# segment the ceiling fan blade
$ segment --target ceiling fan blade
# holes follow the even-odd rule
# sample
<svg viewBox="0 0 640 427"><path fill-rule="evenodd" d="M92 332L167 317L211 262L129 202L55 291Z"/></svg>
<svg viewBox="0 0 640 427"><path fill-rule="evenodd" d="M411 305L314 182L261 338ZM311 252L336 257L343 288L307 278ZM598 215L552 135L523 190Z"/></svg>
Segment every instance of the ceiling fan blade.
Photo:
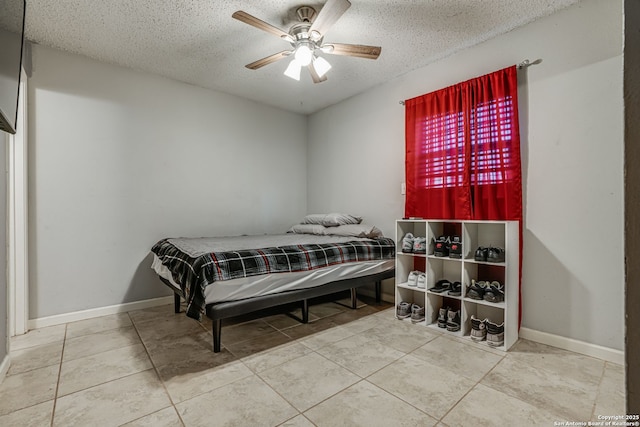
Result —
<svg viewBox="0 0 640 427"><path fill-rule="evenodd" d="M327 80L326 74L325 76L320 77L317 72L312 62L308 65L308 69L311 75L312 79L314 83L320 83Z"/></svg>
<svg viewBox="0 0 640 427"><path fill-rule="evenodd" d="M278 53L274 54L258 60L246 65L246 68L250 69L255 70L275 62L288 56L293 52L290 50L282 51Z"/></svg>
<svg viewBox="0 0 640 427"><path fill-rule="evenodd" d="M290 35L282 30L255 17L243 11L237 11L232 14L232 17L240 21L259 29L269 33L288 40L292 38Z"/></svg>
<svg viewBox="0 0 640 427"><path fill-rule="evenodd" d="M381 47L375 46L334 43L329 43L322 46L322 51L328 54L349 56L370 59L377 59L381 52Z"/></svg>
<svg viewBox="0 0 640 427"><path fill-rule="evenodd" d="M346 11L352 4L348 0L328 0L319 13L309 30L315 40L319 40L326 32Z"/></svg>

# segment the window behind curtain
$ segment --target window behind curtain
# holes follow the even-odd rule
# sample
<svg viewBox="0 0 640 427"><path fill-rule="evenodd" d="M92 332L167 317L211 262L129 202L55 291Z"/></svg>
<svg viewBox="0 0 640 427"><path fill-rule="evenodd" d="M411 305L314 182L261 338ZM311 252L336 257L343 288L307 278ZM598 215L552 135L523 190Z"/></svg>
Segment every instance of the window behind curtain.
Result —
<svg viewBox="0 0 640 427"><path fill-rule="evenodd" d="M423 126L424 130L425 178L424 187L431 188L455 187L463 185L464 159L464 134L462 130L463 118L462 113L448 113L425 117Z"/></svg>
<svg viewBox="0 0 640 427"><path fill-rule="evenodd" d="M472 149L471 164L471 185L496 184L503 183L513 178L512 163L513 165L512 140L513 131L510 121L501 121L501 117L513 115L513 99L508 97L490 101L477 106L471 110L471 145ZM501 139L505 144L495 144Z"/></svg>

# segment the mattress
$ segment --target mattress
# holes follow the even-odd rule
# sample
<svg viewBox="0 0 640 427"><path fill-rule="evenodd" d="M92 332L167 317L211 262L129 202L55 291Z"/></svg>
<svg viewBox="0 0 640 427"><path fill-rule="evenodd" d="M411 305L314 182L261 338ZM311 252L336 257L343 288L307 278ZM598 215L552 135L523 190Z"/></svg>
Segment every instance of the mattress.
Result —
<svg viewBox="0 0 640 427"><path fill-rule="evenodd" d="M394 268L395 244L391 239L381 237L373 239L348 236L333 236L289 233L282 235L243 236L208 238L170 238L159 241L152 249L154 256L152 267L156 273L182 291L187 301L187 317L200 318L205 305L218 302L233 301L283 292L314 287L342 279L361 277L386 271Z"/></svg>
<svg viewBox="0 0 640 427"><path fill-rule="evenodd" d="M288 291L308 288L318 286L335 281L349 278L362 277L390 270L395 267L395 262L392 258L387 260L361 262L346 264L339 264L315 270L302 272L278 273L266 274L252 277L240 278L217 282L215 286L207 286L204 292L205 304L238 300ZM182 289L173 279L172 275L168 268L162 264L158 256L154 254L152 268L158 275L166 280L178 290Z"/></svg>

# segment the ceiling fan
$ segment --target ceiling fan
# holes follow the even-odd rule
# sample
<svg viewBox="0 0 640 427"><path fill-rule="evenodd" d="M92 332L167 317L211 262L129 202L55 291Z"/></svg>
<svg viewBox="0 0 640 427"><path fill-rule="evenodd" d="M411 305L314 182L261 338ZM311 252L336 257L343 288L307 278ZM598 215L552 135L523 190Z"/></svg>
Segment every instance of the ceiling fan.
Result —
<svg viewBox="0 0 640 427"><path fill-rule="evenodd" d="M324 43L324 36L330 28L346 11L352 4L347 0L328 0L318 14L312 6L302 6L295 10L300 22L296 23L286 32L243 11L234 12L232 17L256 28L277 36L291 44L291 49L282 51L258 60L246 65L249 69L255 70L292 55L293 59L287 68L284 74L298 81L302 67L307 67L314 83L319 83L326 80L326 73L332 67L327 60L317 55L321 52L328 54L348 56L370 59L377 59L381 51L381 47L338 43Z"/></svg>

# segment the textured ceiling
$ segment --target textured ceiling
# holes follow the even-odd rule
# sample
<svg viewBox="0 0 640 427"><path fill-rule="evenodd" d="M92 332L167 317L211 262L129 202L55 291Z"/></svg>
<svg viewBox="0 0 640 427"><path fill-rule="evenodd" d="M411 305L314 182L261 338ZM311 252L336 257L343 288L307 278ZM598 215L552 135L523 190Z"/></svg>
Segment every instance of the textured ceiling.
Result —
<svg viewBox="0 0 640 427"><path fill-rule="evenodd" d="M243 67L250 62L289 48L289 44L276 37L231 18L233 11L242 10L286 31L295 19L295 10L302 5L310 5L320 10L324 2L296 0L39 0L27 0L26 38L32 42L79 54L102 61L152 73L200 86L240 96L295 112L312 113L441 58L552 13L579 0L351 0L352 6L325 35L325 42L361 44L382 46L382 53L377 60L330 55L323 55L333 66L324 83L314 84L304 71L299 82L282 75L289 61L285 59L254 71Z"/></svg>

